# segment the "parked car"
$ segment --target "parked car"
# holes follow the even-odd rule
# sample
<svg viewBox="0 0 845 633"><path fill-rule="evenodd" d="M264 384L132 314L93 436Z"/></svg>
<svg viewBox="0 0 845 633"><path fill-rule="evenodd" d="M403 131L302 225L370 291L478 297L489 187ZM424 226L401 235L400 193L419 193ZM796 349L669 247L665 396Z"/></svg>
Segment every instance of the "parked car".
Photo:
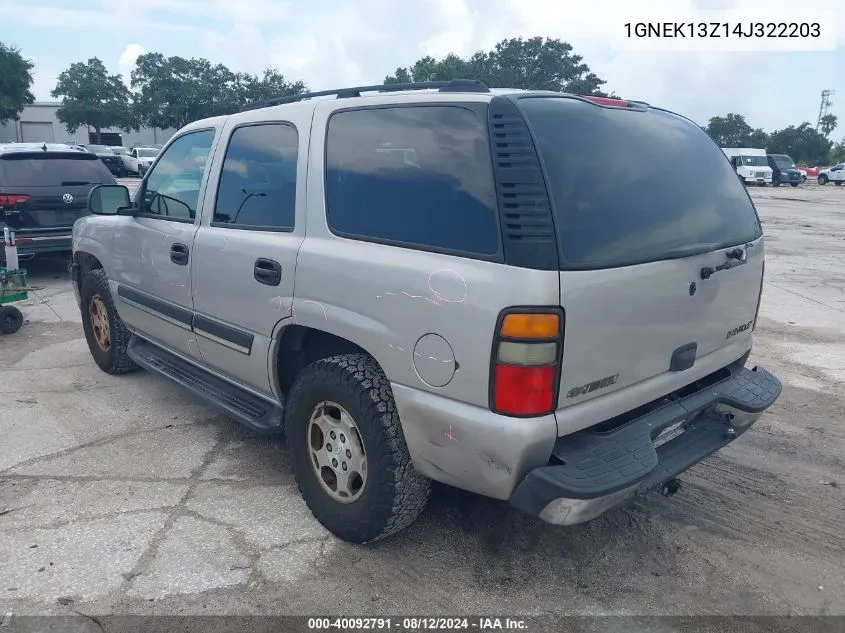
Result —
<svg viewBox="0 0 845 633"><path fill-rule="evenodd" d="M106 166L113 175L117 177L125 177L128 173L120 156L115 153L109 146L99 145L85 145L86 150L96 155Z"/></svg>
<svg viewBox="0 0 845 633"><path fill-rule="evenodd" d="M116 154L122 156L130 153L130 149L126 147L122 146L109 146L110 149Z"/></svg>
<svg viewBox="0 0 845 633"><path fill-rule="evenodd" d="M800 164L802 165L798 165L799 170L808 178L817 178L821 168L817 167L814 168L804 164Z"/></svg>
<svg viewBox="0 0 845 633"><path fill-rule="evenodd" d="M158 154L160 153L161 149L152 147L135 147L127 154L120 156L127 171L142 177L146 171L153 162Z"/></svg>
<svg viewBox="0 0 845 633"><path fill-rule="evenodd" d="M818 177L818 185L825 185L829 182L833 182L837 186L842 184L845 179L845 163L841 163L827 169L820 171Z"/></svg>
<svg viewBox="0 0 845 633"><path fill-rule="evenodd" d="M91 191L89 216L75 224L72 278L90 354L102 371L118 375L141 367L165 375L259 432L283 433L298 488L315 517L337 537L363 544L396 532L412 523L426 505L432 479L501 500L553 524L580 524L637 495L657 489L671 496L680 486L675 476L745 433L782 392L778 379L761 367L748 365L765 272L763 233L753 202L715 142L691 120L639 102L531 91L490 90L478 81L445 81L339 90L331 101L306 94L258 103L239 113L190 123L170 140L131 199L126 186L102 186Z"/></svg>
<svg viewBox="0 0 845 633"><path fill-rule="evenodd" d="M72 224L85 214L87 194L96 185L112 185L117 183L104 164L95 154L70 148L63 144L10 143L0 145L0 234L5 226L15 232L20 260L26 260L40 254L71 252ZM0 260L5 257L0 248Z"/></svg>
<svg viewBox="0 0 845 633"><path fill-rule="evenodd" d="M792 158L787 155L781 154L768 154L767 159L768 163L772 170L772 185L777 188L782 184L789 184L793 187L797 187L804 182L805 178L796 166Z"/></svg>

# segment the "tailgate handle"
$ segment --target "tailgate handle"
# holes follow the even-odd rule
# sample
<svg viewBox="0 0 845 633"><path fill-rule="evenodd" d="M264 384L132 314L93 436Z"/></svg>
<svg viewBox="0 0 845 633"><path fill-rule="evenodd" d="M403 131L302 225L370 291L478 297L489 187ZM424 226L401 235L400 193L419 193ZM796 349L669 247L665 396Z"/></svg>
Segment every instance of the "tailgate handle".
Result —
<svg viewBox="0 0 845 633"><path fill-rule="evenodd" d="M697 343L693 342L678 347L673 353L670 362L669 370L675 372L683 371L692 367L696 359L697 349Z"/></svg>

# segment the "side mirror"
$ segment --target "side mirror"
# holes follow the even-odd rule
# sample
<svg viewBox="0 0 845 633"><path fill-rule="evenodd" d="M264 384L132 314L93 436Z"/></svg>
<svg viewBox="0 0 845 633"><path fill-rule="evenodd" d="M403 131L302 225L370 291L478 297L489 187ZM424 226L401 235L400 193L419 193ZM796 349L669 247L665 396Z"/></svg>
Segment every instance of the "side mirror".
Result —
<svg viewBox="0 0 845 633"><path fill-rule="evenodd" d="M88 194L87 203L87 208L90 213L100 215L117 215L121 210L131 206L131 201L128 188L122 185L99 185L92 188Z"/></svg>

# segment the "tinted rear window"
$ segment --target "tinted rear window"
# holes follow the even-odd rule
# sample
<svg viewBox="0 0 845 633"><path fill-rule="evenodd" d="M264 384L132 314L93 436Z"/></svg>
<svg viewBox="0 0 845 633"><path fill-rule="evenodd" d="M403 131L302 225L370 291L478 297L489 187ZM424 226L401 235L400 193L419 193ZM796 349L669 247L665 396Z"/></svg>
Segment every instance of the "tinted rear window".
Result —
<svg viewBox="0 0 845 633"><path fill-rule="evenodd" d="M94 154L80 154L70 156L8 156L0 160L0 181L5 186L61 186L68 183L79 184L106 184L115 182L113 177L103 163Z"/></svg>
<svg viewBox="0 0 845 633"><path fill-rule="evenodd" d="M702 252L759 238L761 229L753 204L723 152L701 129L681 117L656 110L642 111L602 108L573 98L524 98L518 102L535 133L546 168L558 222L559 244L564 268L599 268L629 265L662 259L681 249L700 244Z"/></svg>

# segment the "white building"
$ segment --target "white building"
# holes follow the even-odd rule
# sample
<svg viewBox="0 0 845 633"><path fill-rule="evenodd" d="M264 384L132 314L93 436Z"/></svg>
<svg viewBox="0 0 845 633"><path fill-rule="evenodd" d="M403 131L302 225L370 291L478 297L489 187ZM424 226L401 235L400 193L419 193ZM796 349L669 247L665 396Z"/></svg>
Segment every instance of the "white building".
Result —
<svg viewBox="0 0 845 633"><path fill-rule="evenodd" d="M85 127L81 127L73 134L68 133L65 126L58 119L56 113L61 104L57 102L36 102L25 107L18 121L8 121L0 126L0 142L47 142L89 144L96 144L96 132L92 127L90 131ZM176 131L172 129L163 130L156 128L142 128L137 132L124 132L114 128L102 129L102 144L128 147L161 144L165 144Z"/></svg>

